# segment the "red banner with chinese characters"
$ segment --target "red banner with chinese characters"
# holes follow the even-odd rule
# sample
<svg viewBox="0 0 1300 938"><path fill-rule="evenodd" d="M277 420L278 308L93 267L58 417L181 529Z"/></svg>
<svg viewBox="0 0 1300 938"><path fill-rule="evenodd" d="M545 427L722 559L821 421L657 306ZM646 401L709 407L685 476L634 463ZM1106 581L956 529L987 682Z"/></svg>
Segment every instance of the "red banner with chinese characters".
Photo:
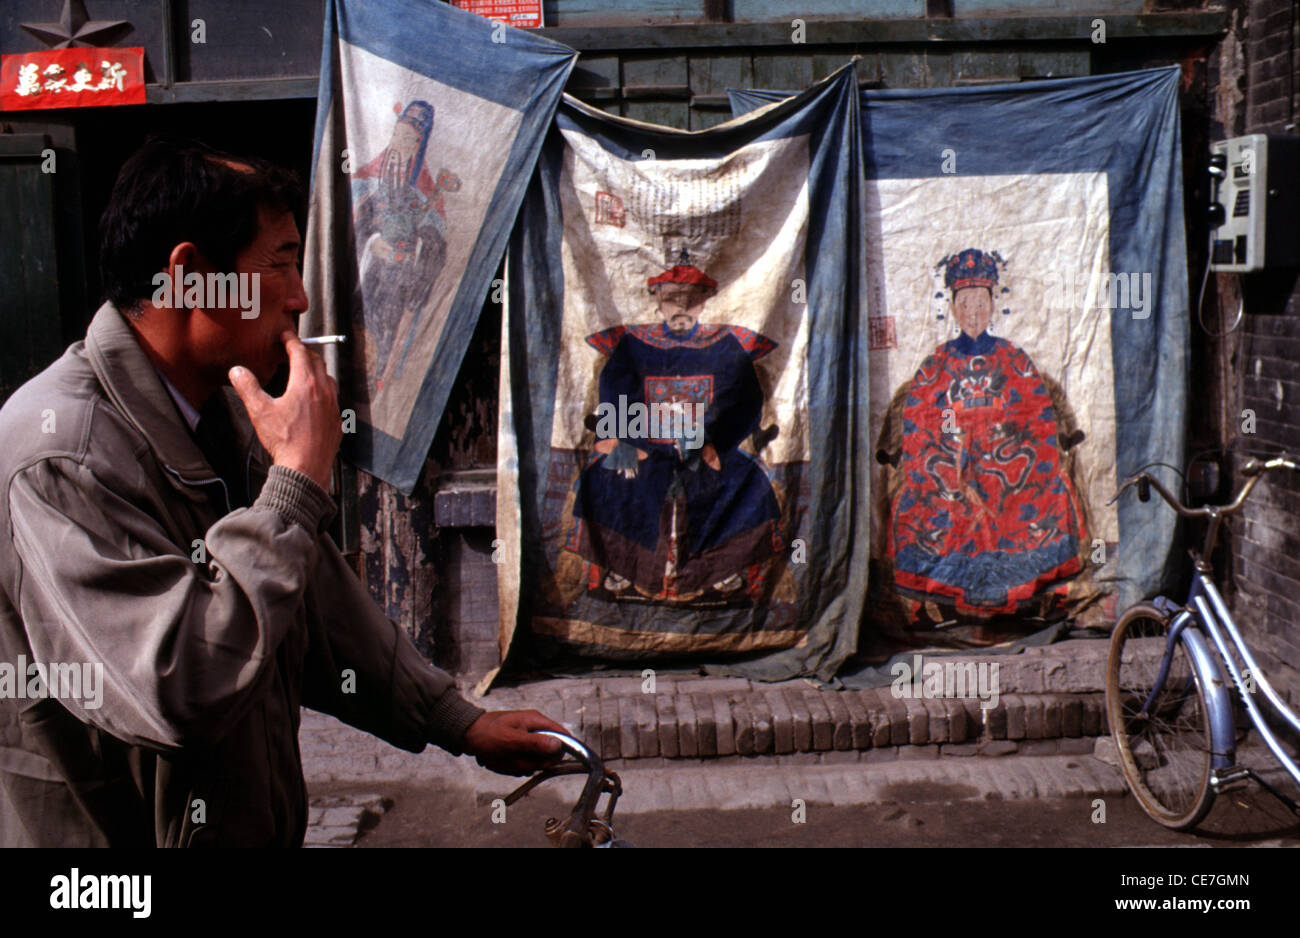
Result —
<svg viewBox="0 0 1300 938"><path fill-rule="evenodd" d="M143 47L115 48L80 47L63 49L54 49L0 56L0 110L29 110L51 108L144 104L146 99L143 69Z"/></svg>
<svg viewBox="0 0 1300 938"><path fill-rule="evenodd" d="M451 0L453 6L476 14L491 20L505 23L515 28L541 28L543 24L542 0Z"/></svg>

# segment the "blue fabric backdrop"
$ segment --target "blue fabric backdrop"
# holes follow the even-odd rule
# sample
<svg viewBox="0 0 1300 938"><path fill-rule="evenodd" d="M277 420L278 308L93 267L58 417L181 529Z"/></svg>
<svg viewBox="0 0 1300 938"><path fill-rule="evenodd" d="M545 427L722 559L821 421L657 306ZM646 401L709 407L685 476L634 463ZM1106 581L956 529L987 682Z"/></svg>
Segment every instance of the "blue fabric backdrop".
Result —
<svg viewBox="0 0 1300 938"><path fill-rule="evenodd" d="M312 307L304 332L348 333L350 341L339 356L342 405L356 411L355 432L346 434L342 452L359 467L410 493L414 487L494 276L539 149L578 53L558 43L430 0L328 0L326 7L305 276Z"/></svg>
<svg viewBox="0 0 1300 938"><path fill-rule="evenodd" d="M1121 301L1109 311L1115 426L1113 462L1114 482L1155 462L1182 468L1186 422L1189 326L1177 66L1093 77L944 89L865 91L860 94L865 173L869 181L920 179L954 173L960 177L1104 172L1107 181L1109 222L1108 271L1150 273L1154 300L1137 309ZM1161 502L1123 498L1118 505L1119 549L1093 568L1097 583L1114 591L1120 607L1161 590L1182 560L1175 548L1176 516ZM789 92L730 91L734 114L788 97ZM1169 469L1152 470L1175 489L1182 483ZM871 239L878 219L866 217L866 238Z"/></svg>
<svg viewBox="0 0 1300 938"><path fill-rule="evenodd" d="M611 117L566 97L557 114L510 243L504 343L497 534L503 539L502 608L504 643L523 652L558 648L604 659L641 662L685 658L719 664L717 669L775 681L805 674L829 679L854 646L865 596L868 511L866 346L859 203L861 174L856 81L849 66L808 91L749 119L693 134ZM593 479L640 478L656 459L687 490L674 515L671 495L648 527L695 524L705 507L690 491L713 471L698 459L673 460L671 445L641 444L652 456L639 464L632 444L623 463L593 450L600 434L583 433L583 418L596 404L606 357L634 332L640 351L626 353L633 365L676 341L661 330L646 284L657 275L676 284L716 278L717 290L683 344L721 349L720 335L733 349L728 367L757 368L771 428L778 433L724 454L723 433L716 437L724 477L728 459L738 460L758 487L780 493L774 546L762 544L762 560L734 571L720 558L689 598L673 593L702 559L681 548L661 587L638 589L619 576L619 564L583 540L573 505ZM701 351L689 365L717 389L726 376ZM590 503L581 523L606 522L628 508ZM746 496L743 502L747 525L764 516ZM656 358L661 375L687 359ZM667 532L659 542L659 570L663 570ZM571 183L582 172L595 182Z"/></svg>

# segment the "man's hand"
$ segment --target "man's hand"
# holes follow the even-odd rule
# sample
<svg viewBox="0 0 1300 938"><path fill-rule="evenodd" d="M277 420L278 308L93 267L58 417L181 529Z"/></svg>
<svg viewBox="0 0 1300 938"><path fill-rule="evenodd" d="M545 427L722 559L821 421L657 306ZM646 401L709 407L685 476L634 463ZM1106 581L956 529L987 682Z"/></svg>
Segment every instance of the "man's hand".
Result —
<svg viewBox="0 0 1300 938"><path fill-rule="evenodd" d="M475 755L477 763L497 773L508 775L527 775L558 762L562 748L558 740L531 732L533 730L550 730L570 735L564 727L535 710L508 710L483 713L469 728L465 734L463 744L465 752Z"/></svg>
<svg viewBox="0 0 1300 938"><path fill-rule="evenodd" d="M228 373L231 383L243 402L259 439L275 463L304 473L328 491L334 458L342 438L342 426L337 401L337 384L327 373L323 360L301 343L296 334L287 330L279 337L285 344L289 360L290 372L286 390L280 398L272 398L263 391L255 377L248 369L236 366Z"/></svg>

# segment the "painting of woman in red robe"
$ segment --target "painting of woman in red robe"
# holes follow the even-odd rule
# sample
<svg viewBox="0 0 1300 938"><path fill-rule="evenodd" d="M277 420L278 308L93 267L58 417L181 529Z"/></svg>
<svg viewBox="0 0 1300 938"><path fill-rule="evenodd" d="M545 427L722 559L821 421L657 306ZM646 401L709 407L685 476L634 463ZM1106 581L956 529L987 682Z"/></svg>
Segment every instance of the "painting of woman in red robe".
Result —
<svg viewBox="0 0 1300 938"><path fill-rule="evenodd" d="M1083 569L1079 548L1088 538L1078 494L1062 464L1057 415L1045 383L1026 352L1008 340L988 333L998 275L998 257L972 248L944 259L945 277L960 335L936 348L920 366L907 389L902 409L902 445L897 467L902 476L889 510L887 550L893 566L895 588L915 613L927 602L961 616L981 618L1014 613L1034 604L1040 608L1043 592L1063 592L1062 584Z"/></svg>

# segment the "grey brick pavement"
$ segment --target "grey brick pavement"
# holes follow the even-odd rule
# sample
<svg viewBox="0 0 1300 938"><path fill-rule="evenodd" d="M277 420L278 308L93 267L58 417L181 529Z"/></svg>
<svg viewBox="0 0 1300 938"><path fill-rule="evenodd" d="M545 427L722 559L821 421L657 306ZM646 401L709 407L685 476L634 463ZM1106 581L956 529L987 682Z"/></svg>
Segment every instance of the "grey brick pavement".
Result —
<svg viewBox="0 0 1300 938"><path fill-rule="evenodd" d="M304 846L311 848L327 848L348 847L353 845L368 814L378 816L383 814L389 805L381 795L368 793L355 795L322 797L313 799L310 806Z"/></svg>
<svg viewBox="0 0 1300 938"><path fill-rule="evenodd" d="M705 809L789 807L795 797L809 804L867 804L907 800L908 785L951 786L952 799L1057 797L1077 795L1116 796L1125 790L1119 772L1090 754L1003 758L937 758L939 747L908 747L900 759L829 763L819 760L845 755L837 752L717 759L613 760L610 764L623 778L625 793L617 808L619 813ZM404 753L322 715L304 711L303 736L312 740L311 753L304 752L304 766L309 784L331 781L362 781L382 792L383 783L436 778L473 789L481 805L507 793L519 782L485 771L468 758L456 759L436 748L419 755ZM352 842L341 829L351 825L353 837L361 812L379 802L378 795L361 799L366 803L313 808L311 843ZM559 778L546 783L549 790L566 799L576 799L582 785L579 778ZM924 751L929 758L906 758L908 750ZM861 755L878 755L881 750L869 750Z"/></svg>
<svg viewBox="0 0 1300 938"><path fill-rule="evenodd" d="M659 676L650 695L639 678L556 679L497 689L480 702L491 709L536 708L555 718L596 749L625 781L619 813L767 807L789 810L792 800L833 805L905 802L925 785L925 800L1008 799L1121 795L1125 788L1118 770L1093 755L1099 734L1106 733L1103 694L1106 642L1074 640L1016 655L945 660L997 661L1001 694L996 707L985 709L975 699L895 699L887 688L831 691L805 681L766 684L731 678ZM307 783L362 781L381 792L384 783L435 779L471 790L484 805L518 784L433 747L418 755L401 751L323 715L304 710L300 740ZM366 811L383 810L379 795L369 795L357 802L313 805L309 844L350 844ZM576 800L581 779L563 778L546 783L558 795Z"/></svg>

